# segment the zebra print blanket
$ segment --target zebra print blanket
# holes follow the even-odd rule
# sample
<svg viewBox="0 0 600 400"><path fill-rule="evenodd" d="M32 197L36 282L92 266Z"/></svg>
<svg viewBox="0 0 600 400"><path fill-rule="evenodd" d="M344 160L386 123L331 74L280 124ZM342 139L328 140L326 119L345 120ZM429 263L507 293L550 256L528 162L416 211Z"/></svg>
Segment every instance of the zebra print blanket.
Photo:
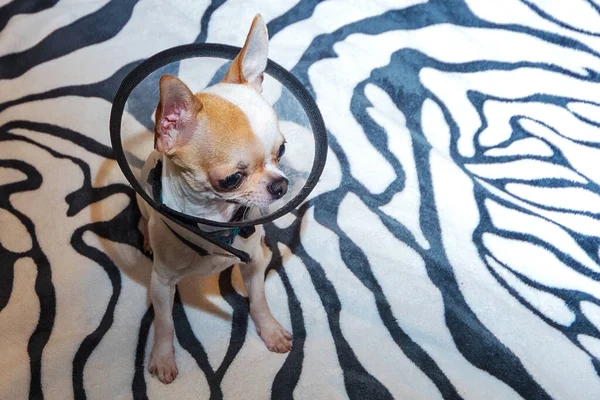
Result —
<svg viewBox="0 0 600 400"><path fill-rule="evenodd" d="M600 399L600 4L595 0L429 0L325 1L191 0L0 0L0 399L161 399L165 398L258 399ZM269 354L254 330L237 267L209 279L187 279L178 286L174 314L179 375L172 385L162 385L145 371L152 339L153 312L147 297L151 262L142 252L136 205L109 147L108 120L112 97L124 75L145 58L174 45L203 41L240 45L254 13L263 14L271 35L270 57L293 72L315 97L327 125L331 148L323 178L309 200L293 214L266 226L272 259L265 286L274 314L294 335L294 350L287 355Z"/></svg>

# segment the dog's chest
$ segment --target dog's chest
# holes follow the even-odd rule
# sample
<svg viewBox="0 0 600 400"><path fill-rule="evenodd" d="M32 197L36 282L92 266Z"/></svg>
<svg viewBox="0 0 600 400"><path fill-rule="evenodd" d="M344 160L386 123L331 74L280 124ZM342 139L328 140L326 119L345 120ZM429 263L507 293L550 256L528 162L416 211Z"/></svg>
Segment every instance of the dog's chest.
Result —
<svg viewBox="0 0 600 400"><path fill-rule="evenodd" d="M232 265L241 263L239 259L230 255L228 252L215 246L206 246L206 248L190 247L190 245L173 237L172 237L169 260L170 268L175 270L182 277L188 275L208 276L219 273ZM264 234L264 231L260 225L255 233L247 239L236 237L231 245L246 252L253 258L257 250L261 250L261 238ZM188 262L177 262L185 260ZM173 235L173 231L168 233Z"/></svg>
<svg viewBox="0 0 600 400"><path fill-rule="evenodd" d="M196 253L188 267L179 271L184 275L191 275L208 276L220 273L221 272L232 265L236 264L240 264L240 260L238 258L229 256L225 250L217 254L203 255ZM246 246L241 246L237 239L234 243L234 246L244 250ZM190 251L188 248L186 251Z"/></svg>
<svg viewBox="0 0 600 400"><path fill-rule="evenodd" d="M210 256L202 256L196 255L195 258L191 264L181 272L185 275L189 275L210 276L221 272L232 265L239 263L240 259L229 257L208 255Z"/></svg>

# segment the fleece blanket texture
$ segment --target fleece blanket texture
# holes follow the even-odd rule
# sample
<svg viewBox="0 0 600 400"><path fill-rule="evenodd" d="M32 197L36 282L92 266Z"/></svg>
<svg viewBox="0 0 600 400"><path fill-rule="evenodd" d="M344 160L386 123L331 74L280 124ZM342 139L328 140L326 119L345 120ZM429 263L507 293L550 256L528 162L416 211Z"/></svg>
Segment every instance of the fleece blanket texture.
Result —
<svg viewBox="0 0 600 400"><path fill-rule="evenodd" d="M0 399L425 399L600 399L600 4L595 0L327 0L87 0L0 1ZM294 336L293 350L287 355L268 353L248 315L247 298L237 265L208 279L188 278L179 283L173 312L179 377L165 386L146 372L153 331L153 311L147 295L152 261L143 253L136 201L116 162L109 142L108 121L113 97L124 75L149 56L182 43L209 42L242 45L253 15L261 12L271 33L270 57L292 72L306 86L322 111L329 138L328 161L321 181L308 200L293 213L265 226L271 259L266 281L267 298L275 315Z"/></svg>

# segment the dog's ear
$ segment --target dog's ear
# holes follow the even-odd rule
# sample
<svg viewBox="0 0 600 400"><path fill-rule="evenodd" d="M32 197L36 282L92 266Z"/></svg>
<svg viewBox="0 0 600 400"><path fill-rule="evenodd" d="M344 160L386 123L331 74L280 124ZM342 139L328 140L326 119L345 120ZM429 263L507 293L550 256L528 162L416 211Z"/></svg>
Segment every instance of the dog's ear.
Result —
<svg viewBox="0 0 600 400"><path fill-rule="evenodd" d="M268 36L267 27L261 15L257 14L254 18L244 46L238 55L234 60L222 82L235 83L249 83L260 92L262 91L262 84L268 57Z"/></svg>
<svg viewBox="0 0 600 400"><path fill-rule="evenodd" d="M168 75L163 75L160 80L160 99L155 116L155 149L166 154L173 154L179 147L187 142L193 133L197 125L196 117L201 108L201 103L184 83L176 77Z"/></svg>

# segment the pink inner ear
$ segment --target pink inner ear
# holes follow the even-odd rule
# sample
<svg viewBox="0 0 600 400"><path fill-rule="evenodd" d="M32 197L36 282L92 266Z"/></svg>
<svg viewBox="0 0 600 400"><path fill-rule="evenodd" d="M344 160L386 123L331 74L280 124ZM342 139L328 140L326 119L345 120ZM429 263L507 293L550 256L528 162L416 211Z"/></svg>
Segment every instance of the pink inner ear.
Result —
<svg viewBox="0 0 600 400"><path fill-rule="evenodd" d="M175 128L176 123L179 118L179 114L168 114L170 115L163 116L163 118L161 122L161 127L164 129L168 129Z"/></svg>
<svg viewBox="0 0 600 400"><path fill-rule="evenodd" d="M161 128L167 130L176 128L177 122L181 119L181 115L184 109L185 108L177 105L172 105L167 108L167 107L163 110L163 114L161 122Z"/></svg>

